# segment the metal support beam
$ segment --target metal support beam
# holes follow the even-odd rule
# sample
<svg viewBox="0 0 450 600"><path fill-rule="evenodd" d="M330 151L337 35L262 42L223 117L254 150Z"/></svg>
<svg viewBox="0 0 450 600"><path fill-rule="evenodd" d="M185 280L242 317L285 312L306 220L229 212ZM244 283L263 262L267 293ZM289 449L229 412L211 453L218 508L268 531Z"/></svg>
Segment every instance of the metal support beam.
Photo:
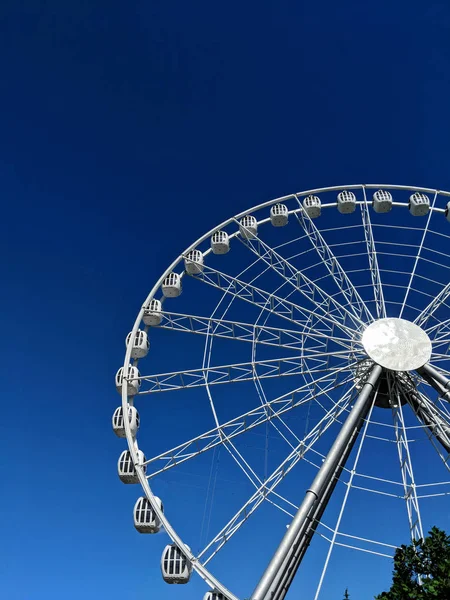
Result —
<svg viewBox="0 0 450 600"><path fill-rule="evenodd" d="M450 380L448 379L441 373L431 365L427 362L424 366L417 370L417 371L428 383L438 391L442 398L450 402Z"/></svg>
<svg viewBox="0 0 450 600"><path fill-rule="evenodd" d="M440 397L448 402L450 402L450 391L446 391L444 387L425 372L421 372L420 374L423 379L428 382L430 386L434 387L438 392Z"/></svg>
<svg viewBox="0 0 450 600"><path fill-rule="evenodd" d="M450 425L446 422L435 408L433 409L433 405L427 402L417 393L410 393L407 398L408 402L416 415L419 421L425 425L429 431L437 440L442 446L446 452L450 454Z"/></svg>
<svg viewBox="0 0 450 600"><path fill-rule="evenodd" d="M319 512L321 503L327 506L325 501L330 484L334 479L352 440L359 429L369 410L373 389L383 369L378 365L374 365L355 403L314 480L283 538L280 544L253 593L250 600L269 600L271 588L276 579L284 569L289 567L285 562L292 553L292 548L303 540L307 534L309 526Z"/></svg>
<svg viewBox="0 0 450 600"><path fill-rule="evenodd" d="M322 517L329 500L333 493L342 472L357 439L364 421L361 420L359 427L355 429L354 434L334 474L327 487L322 500L317 505L305 532L301 539L297 539L294 545L291 553L286 560L279 576L277 576L269 591L267 598L274 600L284 600L297 571L310 544L311 540Z"/></svg>

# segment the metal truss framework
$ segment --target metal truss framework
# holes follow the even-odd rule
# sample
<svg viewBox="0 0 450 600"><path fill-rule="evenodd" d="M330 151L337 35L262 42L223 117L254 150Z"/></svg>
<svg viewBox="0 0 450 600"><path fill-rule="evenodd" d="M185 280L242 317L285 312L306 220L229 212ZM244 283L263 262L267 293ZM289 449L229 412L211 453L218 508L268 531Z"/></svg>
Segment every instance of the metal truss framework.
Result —
<svg viewBox="0 0 450 600"><path fill-rule="evenodd" d="M396 400L395 404L392 409L394 418L395 436L400 465L401 472L408 517L410 536L412 540L418 540L424 537L417 493L417 489L411 460L408 437L403 414L401 392L396 381L391 383L391 397Z"/></svg>
<svg viewBox="0 0 450 600"><path fill-rule="evenodd" d="M297 269L286 259L273 249L260 238L240 238L241 242L245 245L257 256L277 273L291 286L297 291L318 310L322 313L325 321L330 321L330 306L333 305L335 313L333 320L334 325L338 327L346 325L351 329L357 329L364 324L353 305L350 305L351 310L347 309L302 272ZM340 284L344 285L342 292L346 298L351 295L357 303L367 310L353 286L348 291L348 279L341 278ZM336 270L339 276L338 262L334 259Z"/></svg>
<svg viewBox="0 0 450 600"><path fill-rule="evenodd" d="M307 310L295 303L286 300L275 294L268 292L235 277L230 276L206 265L201 273L193 275L192 277L229 294L239 298L273 314L296 324L301 330L302 326L310 330L310 324L311 309ZM333 315L333 311L327 312L323 306L328 306L329 296L327 296L321 302L316 304L316 316L322 328L318 327L317 331L328 334L332 325L345 335L354 337L356 332L354 324L348 326L340 322ZM313 290L310 290L310 298L313 299ZM317 311L323 314L317 315Z"/></svg>
<svg viewBox="0 0 450 600"><path fill-rule="evenodd" d="M348 352L342 351L333 353L323 353L319 352L308 355L304 354L299 358L289 358L271 359L245 363L241 363L196 369L187 371L157 374L139 377L139 380L145 382L150 388L139 392L139 395L197 387L254 380L255 374L261 379L286 376L299 376L311 371L318 373L329 370L326 359L331 356L339 358L348 358ZM346 361L344 366L340 366L346 370L351 369L353 365ZM308 362L314 365L312 369L305 364ZM333 367L339 369L339 364Z"/></svg>
<svg viewBox="0 0 450 600"><path fill-rule="evenodd" d="M351 401L352 389L345 394L340 402L333 406L317 425L305 436L286 458L273 472L262 485L218 534L213 539L199 555L200 558L205 555L207 551L213 549L204 563L206 564L248 519L266 497L275 490L277 486L299 461L303 459L307 453L321 436L337 419L348 407Z"/></svg>
<svg viewBox="0 0 450 600"><path fill-rule="evenodd" d="M313 221L303 209L295 213L296 218L308 237L319 256L322 264L326 267L329 273L334 279L338 288L341 292L358 323L370 323L373 319L372 315L345 271ZM297 202L301 208L301 202L297 196Z"/></svg>
<svg viewBox="0 0 450 600"><path fill-rule="evenodd" d="M283 600L294 577L336 484L338 478L343 469L360 430L365 416L369 410L374 387L383 370L376 364L367 379L350 413L296 514L290 526L252 595L250 600ZM398 452L411 539L416 540L423 538L423 532L416 484L410 455L409 444L402 408L402 395L407 393L397 379L391 379L388 372L388 383L392 405L396 445ZM441 415L436 416L436 411L423 402L414 401L410 404L420 419L426 418L428 429L439 437L450 432L450 423L445 421ZM355 472L352 470L346 494L330 544L330 547L315 597L317 600L324 577L333 545L335 544L339 525ZM450 388L450 381L428 364L420 371L429 375L429 380L437 390ZM359 455L358 451L355 466Z"/></svg>
<svg viewBox="0 0 450 600"><path fill-rule="evenodd" d="M325 396L333 391L349 384L352 379L350 375L338 384L329 380L329 376L325 375L317 382L324 384L324 388L312 391L307 384L301 387L272 400L240 416L202 434L182 444L148 460L143 464L147 465L162 462L163 466L157 470L147 475L149 479L192 458L222 443L223 439L231 439L248 431L268 421L277 419L283 414L311 401L317 401L321 396Z"/></svg>
<svg viewBox="0 0 450 600"><path fill-rule="evenodd" d="M364 201L360 206L365 238L367 249L367 254L373 289L377 318L386 318L386 306L385 306L383 290L374 239L373 232L366 194L366 190L363 188Z"/></svg>
<svg viewBox="0 0 450 600"><path fill-rule="evenodd" d="M211 335L219 338L232 339L237 341L272 346L299 351L303 349L306 335L309 339L319 340L328 339L327 335L307 327L302 328L303 333L292 329L275 328L257 324L242 323L223 319L176 313L164 312L164 318L159 328L188 333L193 333L206 336ZM344 344L348 345L345 337L340 340Z"/></svg>
<svg viewBox="0 0 450 600"><path fill-rule="evenodd" d="M328 502L327 493L345 457L347 457L356 439L363 421L370 409L370 402L374 387L382 372L382 367L374 366L345 422L336 438L334 443L312 483L272 559L251 596L251 600L269 600L288 573L299 566L298 557L307 538L311 535L310 531L315 515L320 509L320 504Z"/></svg>
<svg viewBox="0 0 450 600"><path fill-rule="evenodd" d="M126 386L122 386L122 409L157 392L206 387L216 422L215 428L141 463L137 454L138 446L126 418L124 428L137 475L147 497L166 531L207 584L230 600L238 599L207 570L206 566L265 500L288 512L295 505L279 494L276 488L300 460L317 466L318 474L312 485L320 499L308 497L300 507L304 520L296 538L292 523L287 533L293 543L267 589L271 593L261 595L259 585L251 600L283 600L315 531L330 541L330 551L336 545L355 547L338 540L343 536L392 548L393 546L339 532L339 518L334 530L320 520L342 472L349 474L346 496L351 487L381 493L352 483L356 477L369 477L346 467L346 462L364 424L363 437L371 437L367 430L372 382L364 385L352 409L355 367L364 357L360 340L360 332L374 317L359 292L364 286L355 286L341 260L347 256L336 252L303 209L299 199L309 194L347 189L361 190L365 200L358 201L371 280L376 318L386 317L386 305L383 289L393 284L382 282L366 193L369 189L382 188L421 191L435 194L430 214L445 212L434 206L438 194L450 197L448 193L397 186L366 185L330 188L294 194L254 208L252 212L281 201L292 201L297 206L288 213L294 217L336 286L336 293L330 293L303 270L299 272L292 262L258 236L252 239L240 235L236 227L244 213L228 220L219 229L231 229L229 237L240 241L256 258L255 264L265 265L265 271L279 276L280 287L273 291L265 291L258 282L258 276L249 282L218 270L207 264L190 277L222 293L230 302L221 315L205 316L164 311L160 329L206 336L205 355L202 368L142 376L143 389L134 399L126 395ZM194 555L178 535L155 501L149 483L154 477L220 445L225 446L256 488L252 496L200 552ZM265 423L275 428L283 438L287 430L291 452L270 475L261 480L233 445L234 438ZM450 381L446 377L445 363L450 345L450 319L437 321L438 309L447 306L450 288L447 283L414 320L434 339L433 363L444 362L441 372L427 366L419 373L447 402L450 398ZM411 535L414 539L423 535L418 499L440 494L420 495L415 481L409 449L410 440L400 400L393 408L394 422L392 426L399 458L402 483L390 482L403 488L403 494L388 494L405 499ZM449 472L450 414L418 390L405 396L420 422L418 428L440 447L438 451ZM224 383L238 383L243 381L254 381L261 405L223 424L216 418L210 387ZM220 338L250 343L252 347L252 361L215 366L211 364L212 342ZM298 439L281 418L293 409L315 403L325 412L320 422ZM300 376L304 384L268 402L260 380L285 376ZM228 308L234 300L247 303L260 312L255 324L226 319ZM347 417L338 438L325 457L313 447L322 436L345 413ZM423 260L424 241L430 225L429 217L402 303L390 301L391 307L398 304L401 312L407 307L408 292L414 291L413 279L423 277L415 269ZM163 280L197 247L213 235L214 229L187 249L165 272L149 294L144 306L154 297ZM260 359L257 350L276 347L292 353L292 357ZM289 322L284 329L267 324L269 316ZM143 315L144 307L137 318L131 336L135 335ZM400 397L405 391L394 386L390 397ZM130 345L125 356L124 373L131 361ZM328 563L327 557L316 598ZM334 397L338 391L343 394L338 402ZM210 250L201 252L206 259ZM319 456L315 464L310 456Z"/></svg>

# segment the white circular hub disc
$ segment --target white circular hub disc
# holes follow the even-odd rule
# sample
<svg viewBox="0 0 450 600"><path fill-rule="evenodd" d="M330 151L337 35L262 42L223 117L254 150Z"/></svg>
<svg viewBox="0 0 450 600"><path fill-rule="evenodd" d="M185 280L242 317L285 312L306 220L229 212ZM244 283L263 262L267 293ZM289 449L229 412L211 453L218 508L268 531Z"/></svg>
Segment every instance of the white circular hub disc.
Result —
<svg viewBox="0 0 450 600"><path fill-rule="evenodd" d="M362 336L362 344L367 354L374 362L387 369L395 371L408 371L418 369L430 360L432 349L431 342L427 334L420 327L409 321L397 318L384 318L376 321L367 327Z"/></svg>

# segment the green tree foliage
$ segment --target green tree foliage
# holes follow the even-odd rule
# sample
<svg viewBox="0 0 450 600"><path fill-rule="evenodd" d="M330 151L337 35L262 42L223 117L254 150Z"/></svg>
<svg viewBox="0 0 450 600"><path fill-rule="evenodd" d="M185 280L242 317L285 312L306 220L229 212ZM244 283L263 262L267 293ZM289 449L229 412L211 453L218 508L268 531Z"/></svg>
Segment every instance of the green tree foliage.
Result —
<svg viewBox="0 0 450 600"><path fill-rule="evenodd" d="M395 551L392 586L390 590L375 597L376 600L450 600L450 536L440 529L433 527L425 539L413 542L410 546L403 545Z"/></svg>

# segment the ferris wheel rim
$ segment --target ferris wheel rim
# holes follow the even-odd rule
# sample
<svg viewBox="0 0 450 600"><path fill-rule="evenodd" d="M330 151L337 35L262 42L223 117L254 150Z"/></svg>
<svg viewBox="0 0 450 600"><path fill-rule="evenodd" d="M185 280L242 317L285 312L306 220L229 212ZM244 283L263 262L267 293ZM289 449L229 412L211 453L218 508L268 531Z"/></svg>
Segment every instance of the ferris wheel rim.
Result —
<svg viewBox="0 0 450 600"><path fill-rule="evenodd" d="M231 224L241 218L273 205L290 199L303 197L308 195L338 191L361 189L375 189L398 190L435 194L450 198L450 192L433 188L414 186L409 186L390 184L348 184L350 185L328 186L329 187L315 188L299 192L295 192L266 201L241 212L223 221L219 224L200 237L183 251L169 266L162 274L155 284L146 298L141 309L142 313L146 304L153 298L160 287L164 279L185 257L190 252L216 232ZM444 213L445 209L434 207L430 207L430 212L437 212ZM336 201L322 206L324 209L336 206ZM393 206L405 207L407 204L400 202L393 202ZM139 318L141 314L140 312L135 323L137 331L140 322ZM258 225L268 222L269 218L258 221ZM236 236L240 232L236 231L232 236ZM298 212L302 209L298 209L290 212ZM209 255L209 249L205 251Z"/></svg>
<svg viewBox="0 0 450 600"><path fill-rule="evenodd" d="M133 340L139 328L146 307L156 294L167 275L171 272L186 258L187 254L204 242L216 232L232 224L247 215L251 215L263 209L284 201L301 198L313 194L351 190L381 189L386 190L398 190L434 194L445 197L450 199L450 192L432 188L386 184L352 184L324 187L288 194L262 203L227 219L201 236L178 256L161 275L154 285L141 307L139 311L130 334ZM202 564L178 535L158 505L142 466L139 463L137 439L133 436L128 418L124 418L123 421L128 448L133 459L140 484L147 498L169 537L183 552L191 562L193 568L207 584L221 593L230 600L239 600L236 596L211 574L209 570ZM128 407L133 406L134 398L127 395L127 386L123 385L121 394L123 415L127 414ZM126 373L131 361L132 344L127 345L123 366L123 372ZM444 213L446 209L431 206L429 212ZM324 209L336 206L336 202L321 205ZM393 206L407 207L404 202L393 202ZM257 221L258 225L267 223L271 220L268 218ZM230 239L238 235L239 230L229 235ZM301 208L289 212L289 214L301 211ZM206 255L210 253L211 248L202 253ZM358 204L364 203L358 200Z"/></svg>

